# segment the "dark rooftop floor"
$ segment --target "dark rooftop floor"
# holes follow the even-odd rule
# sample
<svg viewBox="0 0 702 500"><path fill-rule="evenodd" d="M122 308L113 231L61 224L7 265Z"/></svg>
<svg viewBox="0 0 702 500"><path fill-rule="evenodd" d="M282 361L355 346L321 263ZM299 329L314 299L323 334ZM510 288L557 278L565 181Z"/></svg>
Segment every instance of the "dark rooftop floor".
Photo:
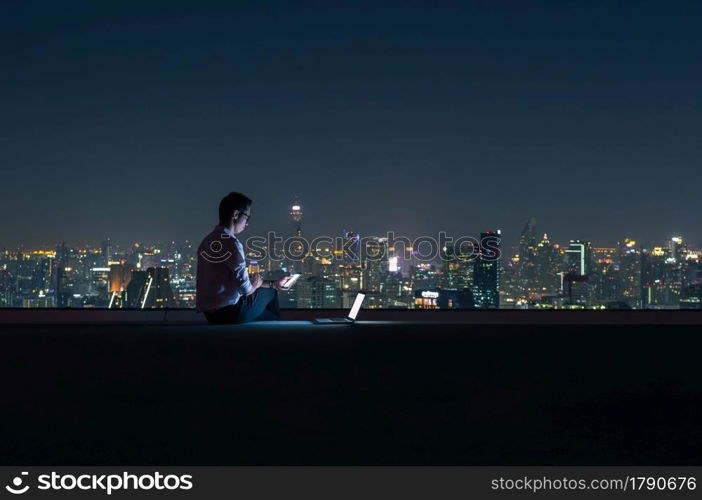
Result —
<svg viewBox="0 0 702 500"><path fill-rule="evenodd" d="M50 325L32 324L0 325L0 465L227 465L286 464L641 465L697 465L702 444L702 338L697 325L528 325L421 323L394 323L371 321L348 326L317 326L302 322L229 326L187 325Z"/></svg>

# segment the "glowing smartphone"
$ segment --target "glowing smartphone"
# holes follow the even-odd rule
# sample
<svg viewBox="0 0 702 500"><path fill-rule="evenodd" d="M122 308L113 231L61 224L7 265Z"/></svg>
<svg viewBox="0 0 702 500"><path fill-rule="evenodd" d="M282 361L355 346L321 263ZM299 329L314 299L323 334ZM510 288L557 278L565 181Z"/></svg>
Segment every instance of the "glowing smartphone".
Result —
<svg viewBox="0 0 702 500"><path fill-rule="evenodd" d="M280 287L281 289L286 291L291 289L295 282L300 278L301 274L291 274L291 275L284 277Z"/></svg>

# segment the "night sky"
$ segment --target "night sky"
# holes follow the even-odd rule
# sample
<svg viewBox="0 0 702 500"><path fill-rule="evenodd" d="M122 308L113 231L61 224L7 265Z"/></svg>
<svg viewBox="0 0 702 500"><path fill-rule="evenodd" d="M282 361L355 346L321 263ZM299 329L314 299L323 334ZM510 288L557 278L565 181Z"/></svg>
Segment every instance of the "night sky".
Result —
<svg viewBox="0 0 702 500"><path fill-rule="evenodd" d="M305 234L338 234L343 228L379 235L389 230L414 236L437 233L468 234L499 227L512 242L531 215L538 219L538 229L558 240L589 239L598 245L612 244L626 236L650 242L680 234L695 242L702 241L699 219L702 178L702 2L593 1L361 2L89 2L16 0L0 2L0 246L98 243L107 236L118 242L199 239L214 227L218 200L229 191L241 191L254 199L249 235L273 229L289 233L288 211L296 193L303 205Z"/></svg>

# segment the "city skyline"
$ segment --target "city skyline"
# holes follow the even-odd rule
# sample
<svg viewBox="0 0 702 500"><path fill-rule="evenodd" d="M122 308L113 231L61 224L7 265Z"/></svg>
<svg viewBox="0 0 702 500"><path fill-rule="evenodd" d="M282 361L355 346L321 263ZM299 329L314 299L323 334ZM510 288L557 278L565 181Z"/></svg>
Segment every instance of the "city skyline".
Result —
<svg viewBox="0 0 702 500"><path fill-rule="evenodd" d="M288 308L346 308L358 291L367 295L367 308L437 309L658 309L699 308L702 303L702 247L679 235L650 245L626 237L614 246L598 246L585 239L569 239L567 243L558 242L541 232L535 217L528 219L520 232L516 246L504 245L501 229L481 231L478 238L440 234L438 239L425 237L414 240L390 233L385 237L363 235L345 228L337 237L319 238L306 233L307 211L296 195L288 213L288 231L271 240L244 237L249 273L272 277L297 272L303 277L292 291L281 293L281 305ZM215 264L222 264L221 246L197 254L198 242L172 241L161 244L134 243L122 246L107 238L98 245L80 248L63 243L47 249L20 248L0 251L0 307L69 307L154 308L193 307L196 295L196 274L200 257Z"/></svg>
<svg viewBox="0 0 702 500"><path fill-rule="evenodd" d="M194 239L182 239L150 240L121 242L108 237L89 242L84 239L79 243L63 240L50 243L41 243L32 245L21 243L13 246L0 244L0 251L14 252L22 249L27 252L53 249L64 244L71 248L94 249L100 248L102 242L109 240L115 248L128 249L136 244L144 248L162 248L170 244L179 244L188 243L196 245L200 240ZM539 234L539 237L546 235L552 241L560 245L566 245L570 241L580 239L590 242L596 248L613 248L629 239L635 240L645 247L660 246L677 237L682 237L686 242L702 249L702 242L692 241L684 235L673 233L666 237L660 238L638 238L631 235L620 238L616 241L612 242L599 243L589 238L554 238L549 230ZM509 245L505 243L504 248L510 249L518 247L518 234L509 239L502 239L502 241L510 241ZM311 236L308 241L321 237L340 238L344 235L341 229L339 232L329 235L319 235ZM240 239L245 242L248 238L265 238L265 234L252 234L240 234ZM448 235L454 239L464 236L477 238L482 231L478 231L467 235ZM359 232L365 238L384 238L387 234L364 234ZM292 235L277 232L284 240ZM421 235L414 237L407 237L413 239L420 239L426 237ZM393 233L396 237L401 238L403 235Z"/></svg>

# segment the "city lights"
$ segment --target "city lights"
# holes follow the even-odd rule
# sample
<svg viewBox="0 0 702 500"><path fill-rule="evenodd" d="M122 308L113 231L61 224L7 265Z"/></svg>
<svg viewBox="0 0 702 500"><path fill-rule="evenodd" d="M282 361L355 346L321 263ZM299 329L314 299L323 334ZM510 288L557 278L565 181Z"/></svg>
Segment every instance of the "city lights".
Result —
<svg viewBox="0 0 702 500"><path fill-rule="evenodd" d="M345 230L318 247L319 253L310 251L300 252L297 257L276 260L266 253L247 252L248 273L275 277L291 271L303 276L291 291L281 293L281 306L291 308L345 308L358 292L366 292L368 308L555 309L656 309L699 308L702 301L702 250L679 236L670 237L665 243L643 247L637 240L626 238L615 246L595 246L585 239L573 239L565 244L552 241L546 233L536 238L536 221L532 218L519 236L517 246L509 248L503 245L499 229L480 233L481 247L474 246L475 258L462 258L451 245L437 245L438 256L427 261L413 249L425 247L394 237L364 237L357 232ZM197 255L195 247L188 242L170 241L167 245L137 242L121 247L106 239L101 246L73 247L62 245L52 248L0 250L0 307L59 307L150 308L195 307ZM294 203L291 207L292 228L287 236L302 238L302 204ZM488 245L489 238L496 238L494 249Z"/></svg>

